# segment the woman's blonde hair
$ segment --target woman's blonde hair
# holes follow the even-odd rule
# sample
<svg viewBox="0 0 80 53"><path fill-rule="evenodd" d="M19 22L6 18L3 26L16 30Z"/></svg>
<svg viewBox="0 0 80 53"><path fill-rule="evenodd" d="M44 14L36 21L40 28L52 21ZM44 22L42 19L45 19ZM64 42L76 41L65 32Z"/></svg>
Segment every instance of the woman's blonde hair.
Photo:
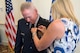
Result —
<svg viewBox="0 0 80 53"><path fill-rule="evenodd" d="M52 8L52 15L54 19L54 20L59 19L65 17L72 20L76 23L77 23L78 26L79 24L79 23L74 14L74 11L71 3L70 0L57 0L53 3Z"/></svg>

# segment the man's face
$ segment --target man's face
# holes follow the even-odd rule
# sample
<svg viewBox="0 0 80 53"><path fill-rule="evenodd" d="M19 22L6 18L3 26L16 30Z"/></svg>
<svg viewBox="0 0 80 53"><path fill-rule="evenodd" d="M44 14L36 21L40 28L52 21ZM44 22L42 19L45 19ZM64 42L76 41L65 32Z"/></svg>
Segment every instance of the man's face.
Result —
<svg viewBox="0 0 80 53"><path fill-rule="evenodd" d="M26 21L31 23L34 24L36 20L38 15L36 10L34 9L35 10L31 9L24 9L22 12L22 14Z"/></svg>

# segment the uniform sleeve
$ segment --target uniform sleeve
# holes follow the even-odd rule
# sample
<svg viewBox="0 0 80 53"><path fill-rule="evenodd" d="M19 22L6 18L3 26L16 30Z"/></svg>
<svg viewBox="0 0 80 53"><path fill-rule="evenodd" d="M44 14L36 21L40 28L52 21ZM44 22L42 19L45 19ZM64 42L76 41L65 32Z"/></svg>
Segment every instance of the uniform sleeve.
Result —
<svg viewBox="0 0 80 53"><path fill-rule="evenodd" d="M18 26L17 30L16 39L15 48L14 49L15 53L20 53L21 52L22 44L23 46L22 39L20 27L20 22L18 20Z"/></svg>

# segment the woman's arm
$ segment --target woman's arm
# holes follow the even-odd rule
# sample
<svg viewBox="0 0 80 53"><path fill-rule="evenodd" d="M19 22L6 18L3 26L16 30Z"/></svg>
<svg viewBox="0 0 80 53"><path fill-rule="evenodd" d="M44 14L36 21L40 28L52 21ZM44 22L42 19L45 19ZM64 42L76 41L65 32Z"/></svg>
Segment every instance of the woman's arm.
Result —
<svg viewBox="0 0 80 53"><path fill-rule="evenodd" d="M59 20L55 20L57 21L53 21L49 26L44 34L41 39L38 39L36 32L34 32L33 37L34 42L36 47L38 50L39 51L41 51L45 49L50 46L55 39L59 39L63 36L64 32L64 24ZM36 30L34 27L31 31ZM32 31L32 33L33 33L33 32Z"/></svg>

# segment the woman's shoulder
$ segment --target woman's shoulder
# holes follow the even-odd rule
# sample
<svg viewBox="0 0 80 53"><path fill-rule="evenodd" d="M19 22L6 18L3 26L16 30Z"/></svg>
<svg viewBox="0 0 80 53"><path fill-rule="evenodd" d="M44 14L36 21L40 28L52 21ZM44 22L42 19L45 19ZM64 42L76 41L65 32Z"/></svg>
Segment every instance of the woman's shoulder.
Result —
<svg viewBox="0 0 80 53"><path fill-rule="evenodd" d="M49 29L51 29L53 33L53 30L56 34L57 36L58 34L58 39L62 37L65 31L65 28L63 22L59 19L56 20L51 22L50 26L49 24Z"/></svg>
<svg viewBox="0 0 80 53"><path fill-rule="evenodd" d="M55 20L51 22L51 26L56 27L61 27L59 26L63 27L64 27L64 26L63 22L59 19Z"/></svg>

